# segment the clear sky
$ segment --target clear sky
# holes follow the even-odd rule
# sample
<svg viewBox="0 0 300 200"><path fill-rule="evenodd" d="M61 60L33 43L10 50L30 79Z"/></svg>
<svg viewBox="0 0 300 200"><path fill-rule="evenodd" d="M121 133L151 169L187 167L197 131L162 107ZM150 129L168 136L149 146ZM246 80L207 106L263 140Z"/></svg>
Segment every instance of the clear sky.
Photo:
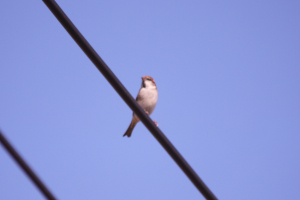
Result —
<svg viewBox="0 0 300 200"><path fill-rule="evenodd" d="M73 22L132 95L136 96L140 87L142 75L150 75L156 80L159 94L157 106L151 118L156 120L160 128L218 198L223 200L284 199L300 199L300 11L300 1L257 0L253 1L117 1L75 1L57 0L59 4ZM131 120L132 112L55 18L42 1L17 1L0 1L0 128L11 142L58 199L64 200L133 199L204 199L199 192L141 122L136 127L131 138L122 137ZM44 199L41 194L5 151L0 146L0 193L3 200Z"/></svg>

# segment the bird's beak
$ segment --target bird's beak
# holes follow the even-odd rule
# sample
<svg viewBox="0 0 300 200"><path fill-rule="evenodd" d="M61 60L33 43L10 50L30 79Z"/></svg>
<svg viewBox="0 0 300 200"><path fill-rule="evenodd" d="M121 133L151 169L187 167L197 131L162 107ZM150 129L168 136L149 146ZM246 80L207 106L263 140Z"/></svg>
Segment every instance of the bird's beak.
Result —
<svg viewBox="0 0 300 200"><path fill-rule="evenodd" d="M145 88L146 87L144 78L142 77L141 76L142 82L142 86Z"/></svg>

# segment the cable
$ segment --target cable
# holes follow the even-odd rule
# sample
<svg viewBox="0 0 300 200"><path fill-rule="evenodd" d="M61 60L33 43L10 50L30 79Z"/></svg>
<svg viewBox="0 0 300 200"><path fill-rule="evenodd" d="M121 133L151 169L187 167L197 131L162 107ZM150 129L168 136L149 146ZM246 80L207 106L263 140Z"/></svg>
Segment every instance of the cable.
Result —
<svg viewBox="0 0 300 200"><path fill-rule="evenodd" d="M54 0L43 0L43 1L70 35L89 58L112 86L125 102L131 109L139 118L152 134L169 154L178 165L202 194L206 199L210 199L214 200L217 199L214 195L196 173L181 155L172 144L144 111L138 104L127 90L110 69L91 46L82 35L70 20L59 6Z"/></svg>
<svg viewBox="0 0 300 200"><path fill-rule="evenodd" d="M50 200L54 200L56 199L42 182L32 170L26 163L22 158L12 146L0 131L0 141L5 148L8 152L14 159L29 177L43 194L44 194L45 197Z"/></svg>

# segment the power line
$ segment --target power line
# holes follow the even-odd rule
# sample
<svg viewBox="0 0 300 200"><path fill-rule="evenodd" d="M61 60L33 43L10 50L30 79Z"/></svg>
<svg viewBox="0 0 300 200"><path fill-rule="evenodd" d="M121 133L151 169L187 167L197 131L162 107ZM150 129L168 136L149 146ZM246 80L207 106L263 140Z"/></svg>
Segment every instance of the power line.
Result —
<svg viewBox="0 0 300 200"><path fill-rule="evenodd" d="M210 199L214 200L217 199L214 195L196 173L167 138L153 122L150 118L138 104L122 84L95 51L85 39L65 14L57 4L54 0L43 0L44 2L81 48L94 64L127 104L140 119L152 134L164 148L183 171L193 183L206 199ZM51 193L47 188L16 151L0 131L0 141L5 148L14 159L35 184L48 200L55 200L54 196Z"/></svg>
<svg viewBox="0 0 300 200"><path fill-rule="evenodd" d="M131 109L139 118L152 134L164 148L183 171L193 183L196 187L203 195L207 199L217 199L214 195L196 173L162 132L154 123L150 118L138 104L127 90L110 69L91 46L86 40L59 6L54 0L43 0L44 2L62 25L68 32L75 41L84 52L94 64L102 74Z"/></svg>
<svg viewBox="0 0 300 200"><path fill-rule="evenodd" d="M0 131L0 141L4 147L8 152L14 159L34 183L47 199L51 200L55 200L56 199L52 194L47 188L33 171L12 146Z"/></svg>

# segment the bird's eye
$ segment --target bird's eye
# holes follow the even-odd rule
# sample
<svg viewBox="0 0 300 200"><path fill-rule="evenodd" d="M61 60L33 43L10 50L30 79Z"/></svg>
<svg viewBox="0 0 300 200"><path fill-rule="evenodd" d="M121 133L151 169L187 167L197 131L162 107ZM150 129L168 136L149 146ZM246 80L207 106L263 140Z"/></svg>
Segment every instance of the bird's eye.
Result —
<svg viewBox="0 0 300 200"><path fill-rule="evenodd" d="M149 81L151 81L151 79L149 78L146 79Z"/></svg>

